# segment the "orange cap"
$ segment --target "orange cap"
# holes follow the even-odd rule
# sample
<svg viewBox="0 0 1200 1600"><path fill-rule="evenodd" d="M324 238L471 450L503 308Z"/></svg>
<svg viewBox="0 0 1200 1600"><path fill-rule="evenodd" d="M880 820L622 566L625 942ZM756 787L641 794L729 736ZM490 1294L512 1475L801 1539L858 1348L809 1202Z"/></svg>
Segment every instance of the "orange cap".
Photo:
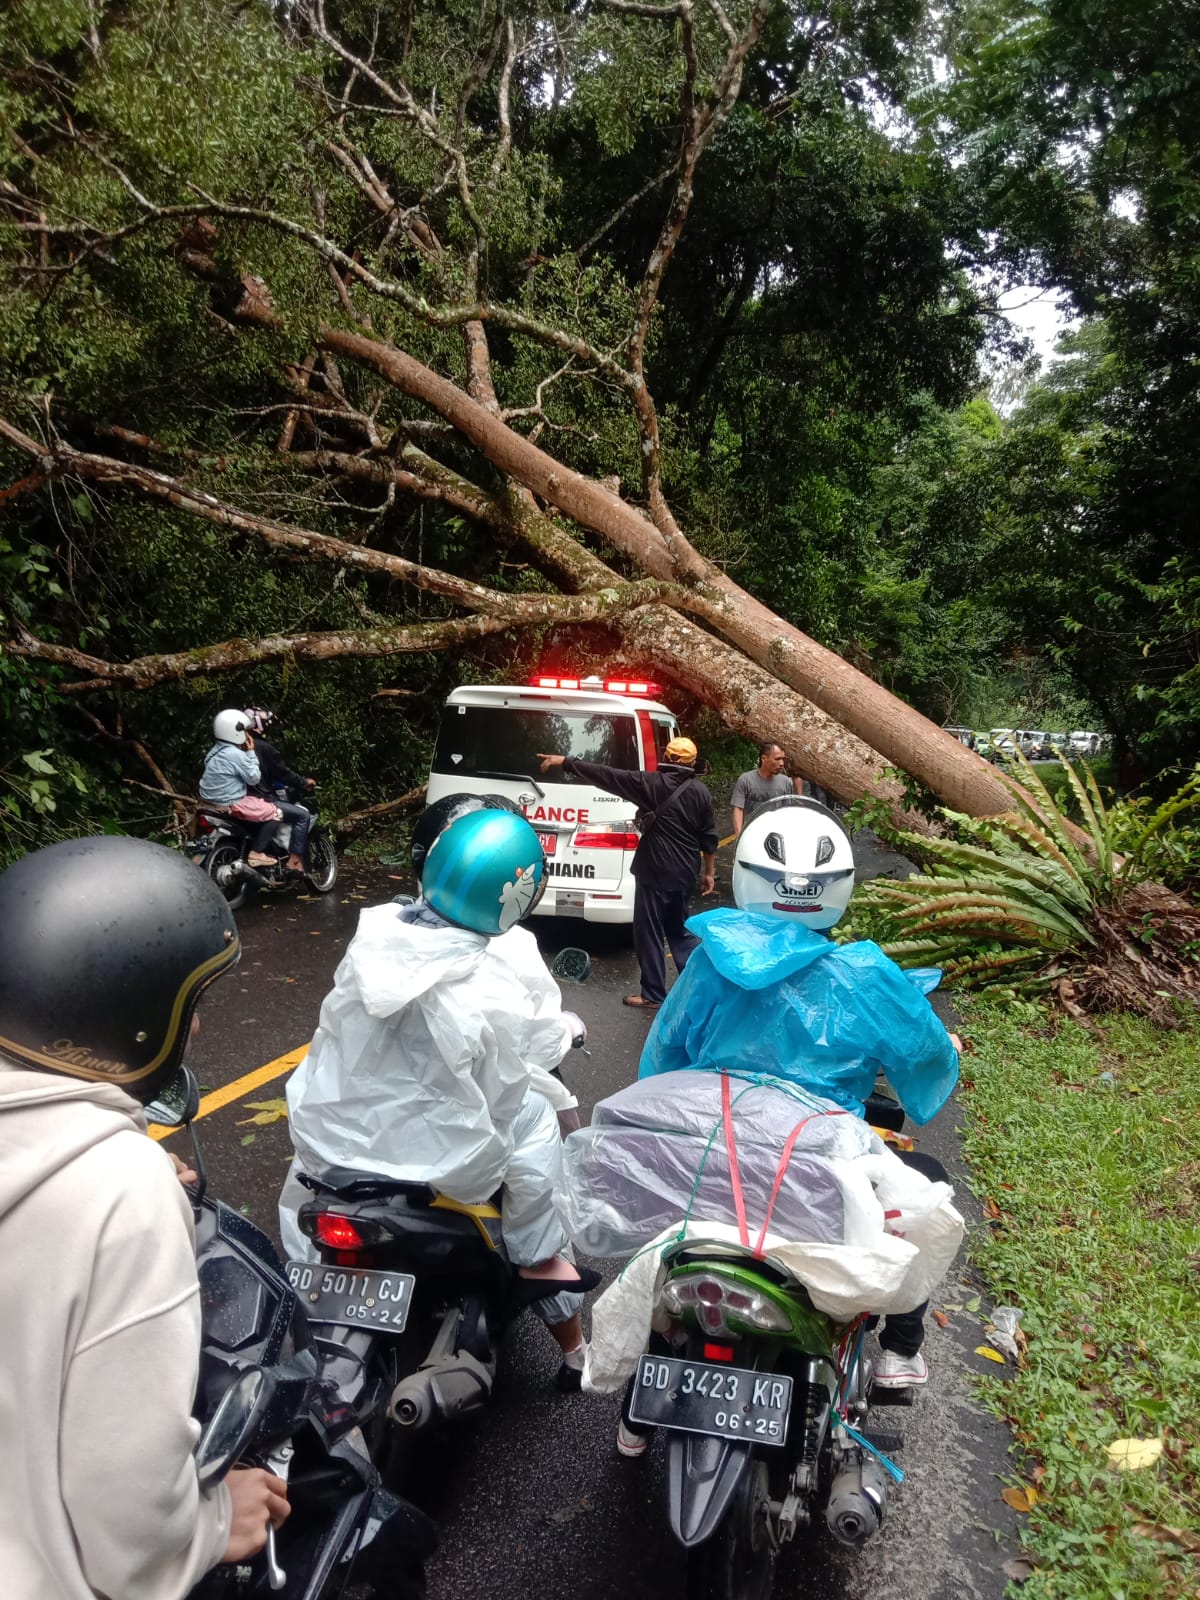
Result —
<svg viewBox="0 0 1200 1600"><path fill-rule="evenodd" d="M698 746L689 738L680 736L673 739L667 744L664 754L669 761L679 764L689 765L694 764L698 756Z"/></svg>

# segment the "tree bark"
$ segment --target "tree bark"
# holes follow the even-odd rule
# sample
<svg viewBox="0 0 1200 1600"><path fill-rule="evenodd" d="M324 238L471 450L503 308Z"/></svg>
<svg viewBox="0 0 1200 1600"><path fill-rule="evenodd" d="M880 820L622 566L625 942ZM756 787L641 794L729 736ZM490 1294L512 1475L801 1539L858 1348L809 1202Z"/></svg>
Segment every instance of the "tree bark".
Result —
<svg viewBox="0 0 1200 1600"><path fill-rule="evenodd" d="M833 719L932 790L945 804L973 815L994 815L1008 809L1009 796L986 762L904 702L784 620L700 556L683 537L667 538L641 514L601 485L558 462L489 413L462 390L401 350L348 331L326 327L320 336L328 347L375 370L402 391L430 406L480 449L496 468L521 483L583 527L592 530L654 578L688 584L707 605L702 614L759 666L816 703Z"/></svg>

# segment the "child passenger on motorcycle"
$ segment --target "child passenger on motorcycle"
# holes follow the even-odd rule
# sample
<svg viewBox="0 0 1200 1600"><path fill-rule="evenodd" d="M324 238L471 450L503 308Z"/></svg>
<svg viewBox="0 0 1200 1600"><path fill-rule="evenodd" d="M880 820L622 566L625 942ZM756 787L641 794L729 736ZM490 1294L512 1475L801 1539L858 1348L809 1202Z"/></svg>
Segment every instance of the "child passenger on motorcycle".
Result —
<svg viewBox="0 0 1200 1600"><path fill-rule="evenodd" d="M289 1125L297 1158L280 1198L280 1228L288 1255L307 1258L312 1248L299 1232L296 1213L309 1194L301 1175L320 1181L348 1171L427 1185L464 1204L482 1204L503 1188L502 1233L509 1257L517 1269L517 1297L537 1310L563 1353L559 1388L578 1389L584 1358L579 1299L600 1277L567 1259L567 1236L552 1199L562 1153L556 1106L575 1103L553 1071L569 1050L579 1022L565 1014L531 936L517 925L531 915L544 883L544 858L536 833L522 817L490 808L459 815L434 838L423 863L422 899L403 907L391 904L365 909L325 1001L310 1052L288 1084Z"/></svg>
<svg viewBox="0 0 1200 1600"><path fill-rule="evenodd" d="M847 909L855 881L851 840L835 814L813 799L788 795L766 803L741 832L735 855L733 889L737 907L705 912L691 919L687 928L702 940L656 1018L640 1060L639 1078L682 1069L719 1071L731 1067L784 1079L861 1115L882 1070L912 1121L926 1124L947 1100L957 1079L960 1040L944 1028L925 996L924 974L905 973L875 945L866 941L836 945L827 935ZM928 1370L922 1352L925 1306L887 1318L878 1336L882 1353L872 1379L878 1388L906 1388L927 1382ZM946 1181L945 1169L932 1156L897 1152L933 1181ZM623 1421L617 1442L622 1454L639 1455L647 1442Z"/></svg>

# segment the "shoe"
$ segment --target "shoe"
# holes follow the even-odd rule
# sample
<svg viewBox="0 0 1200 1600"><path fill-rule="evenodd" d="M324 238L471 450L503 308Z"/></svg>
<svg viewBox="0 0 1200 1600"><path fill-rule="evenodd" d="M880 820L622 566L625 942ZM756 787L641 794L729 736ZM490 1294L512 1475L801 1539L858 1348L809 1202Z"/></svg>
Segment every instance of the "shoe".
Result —
<svg viewBox="0 0 1200 1600"><path fill-rule="evenodd" d="M923 1385L928 1381L928 1368L923 1355L919 1352L911 1356L903 1356L893 1351L883 1350L875 1366L872 1376L873 1387L884 1389L901 1389Z"/></svg>
<svg viewBox="0 0 1200 1600"><path fill-rule="evenodd" d="M616 1446L619 1454L628 1458L635 1458L644 1455L650 1444L650 1435L634 1433L622 1419L619 1423L616 1439Z"/></svg>
<svg viewBox="0 0 1200 1600"><path fill-rule="evenodd" d="M582 1367L574 1367L564 1359L559 1368L555 1378L555 1386L561 1393L581 1393L583 1371Z"/></svg>
<svg viewBox="0 0 1200 1600"><path fill-rule="evenodd" d="M631 1008L655 1011L659 1008L659 1003L649 1001L639 994L632 994L623 998L623 1004Z"/></svg>
<svg viewBox="0 0 1200 1600"><path fill-rule="evenodd" d="M247 857L248 863L254 867L272 867L276 865L276 857L261 852L249 851Z"/></svg>
<svg viewBox="0 0 1200 1600"><path fill-rule="evenodd" d="M513 1278L511 1294L513 1302L520 1307L530 1306L537 1301L560 1293L587 1294L603 1283L602 1275L590 1268L577 1266L575 1279L549 1278L531 1279L517 1275Z"/></svg>

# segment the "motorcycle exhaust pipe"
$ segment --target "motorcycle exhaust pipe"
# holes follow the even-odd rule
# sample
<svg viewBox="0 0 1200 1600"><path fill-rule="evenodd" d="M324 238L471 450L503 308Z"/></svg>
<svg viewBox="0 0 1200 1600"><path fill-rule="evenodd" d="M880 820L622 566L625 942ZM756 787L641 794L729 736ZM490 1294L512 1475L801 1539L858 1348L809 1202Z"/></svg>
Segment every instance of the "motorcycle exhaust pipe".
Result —
<svg viewBox="0 0 1200 1600"><path fill-rule="evenodd" d="M856 1458L847 1460L833 1478L825 1513L827 1526L834 1538L844 1546L859 1548L877 1533L883 1521L886 1503L887 1482L883 1469L873 1457L858 1453Z"/></svg>
<svg viewBox="0 0 1200 1600"><path fill-rule="evenodd" d="M240 861L237 868L238 875L249 884L260 889L267 889L267 880L262 873L245 861Z"/></svg>
<svg viewBox="0 0 1200 1600"><path fill-rule="evenodd" d="M490 1397L495 1369L464 1350L451 1356L439 1359L424 1366L398 1383L393 1391L388 1407L390 1419L408 1432L420 1432L436 1422L450 1422L484 1408Z"/></svg>

